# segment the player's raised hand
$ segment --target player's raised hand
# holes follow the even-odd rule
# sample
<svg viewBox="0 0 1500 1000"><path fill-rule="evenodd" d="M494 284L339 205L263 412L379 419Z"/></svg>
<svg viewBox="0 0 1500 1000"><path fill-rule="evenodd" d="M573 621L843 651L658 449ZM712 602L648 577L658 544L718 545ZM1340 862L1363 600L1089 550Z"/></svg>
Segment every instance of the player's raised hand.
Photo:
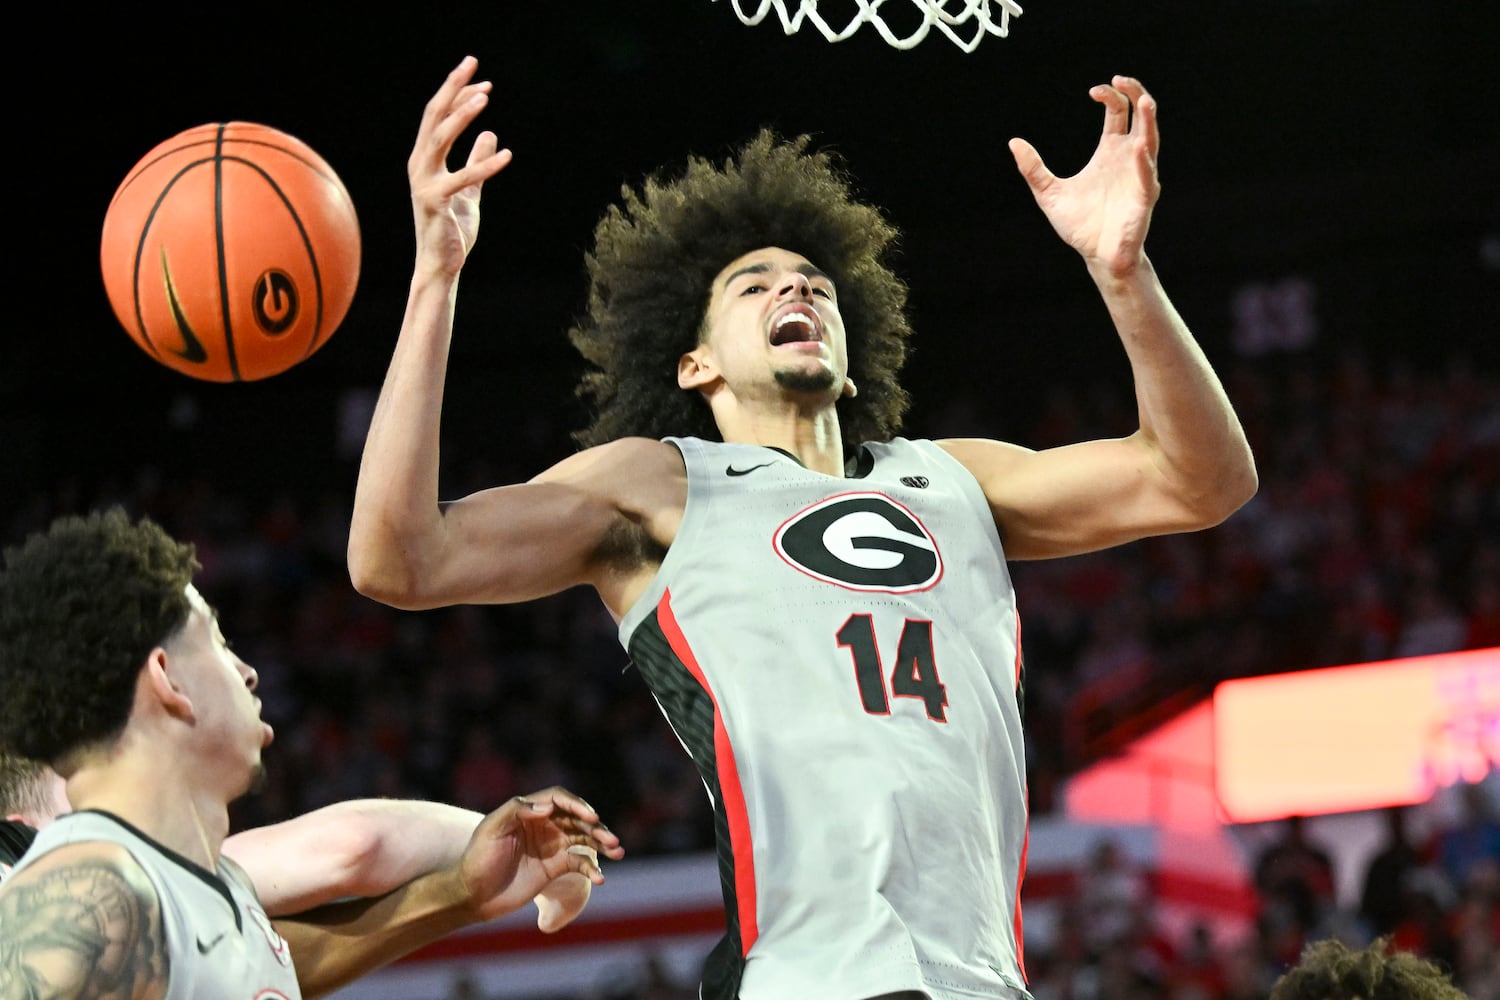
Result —
<svg viewBox="0 0 1500 1000"><path fill-rule="evenodd" d="M1051 172L1031 143L1016 137L1008 143L1017 165L1042 210L1060 236L1083 255L1090 265L1103 267L1110 275L1120 276L1130 272L1144 259L1144 245L1152 211L1161 190L1156 170L1159 145L1156 103L1140 82L1130 77L1114 76L1111 84L1092 87L1089 95L1106 108L1100 141L1087 165L1074 176L1060 178Z"/></svg>
<svg viewBox="0 0 1500 1000"><path fill-rule="evenodd" d="M479 919L486 920L516 909L539 896L539 925L545 932L558 929L572 919L587 901L588 895L574 875L582 876L591 885L603 884L604 877L598 866L598 854L616 859L624 855L617 836L604 825L595 811L583 799L557 786L529 795L515 797L488 815L475 830L460 862L465 888Z"/></svg>
<svg viewBox="0 0 1500 1000"><path fill-rule="evenodd" d="M478 60L467 55L450 74L425 107L415 144L407 164L416 229L418 270L428 269L439 274L457 275L478 237L481 186L509 163L513 154L507 149L499 149L496 134L486 130L478 134L462 168L450 171L448 163L456 140L473 122L488 103L492 82L473 80Z"/></svg>

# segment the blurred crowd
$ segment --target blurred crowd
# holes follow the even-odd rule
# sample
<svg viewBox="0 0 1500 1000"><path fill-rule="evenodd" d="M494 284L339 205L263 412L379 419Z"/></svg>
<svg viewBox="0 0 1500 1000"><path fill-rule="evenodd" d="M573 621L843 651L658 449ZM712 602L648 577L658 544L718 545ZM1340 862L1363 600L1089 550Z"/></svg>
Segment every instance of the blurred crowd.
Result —
<svg viewBox="0 0 1500 1000"><path fill-rule="evenodd" d="M1384 839L1357 871L1358 898L1341 901L1337 893L1336 851L1308 832L1304 818L1292 816L1252 860L1258 910L1252 927L1243 935L1216 935L1207 922L1197 923L1178 939L1165 932L1154 918L1151 880L1108 840L1100 841L1081 874L1055 942L1045 950L1028 948L1028 967L1036 1000L1264 1000L1273 984L1313 942L1334 938L1358 949L1383 936L1391 948L1433 959L1472 1000L1500 1000L1500 815L1493 789L1476 784L1458 786L1458 809L1417 836L1409 807L1383 813Z"/></svg>
<svg viewBox="0 0 1500 1000"><path fill-rule="evenodd" d="M1240 363L1225 374L1227 389L1250 435L1262 482L1257 497L1222 525L1207 532L1156 538L1085 557L1013 566L1023 615L1029 685L1027 705L1034 807L1050 808L1053 782L1137 734L1156 706L1182 707L1184 695L1203 696L1218 682L1239 677L1500 645L1500 382L1456 357L1423 369L1401 360L1375 364L1359 354L1345 354L1320 364L1298 354ZM1033 444L1038 447L1130 430L1135 414L1103 413L1062 390L1043 414Z"/></svg>
<svg viewBox="0 0 1500 1000"><path fill-rule="evenodd" d="M1050 811L1059 781L1127 736L1156 710L1232 677L1500 645L1500 379L1459 359L1377 362L1353 353L1321 359L1299 353L1240 360L1223 370L1227 389L1250 435L1261 475L1260 495L1228 521L1208 532L1153 539L1091 556L1012 566L1025 628L1026 702L1033 811ZM701 782L616 640L615 626L592 593L577 589L521 607L397 612L354 593L344 566L353 474L251 484L206 467L186 482L141 469L129 477L69 482L11 500L4 538L9 545L56 514L120 503L196 543L203 567L198 586L220 611L236 651L259 670L265 716L277 727L264 792L236 806L238 826L276 821L335 800L361 796L420 797L486 810L509 796L560 782L589 797L636 857L709 848L712 820ZM1092 956L1092 988L1081 984L1077 955L1036 956L1039 1000L1171 995L1176 1000L1239 1000L1292 945L1280 927L1337 929L1328 914L1302 900L1268 907L1254 955L1220 952L1211 940L1158 941L1148 920L1131 923L1127 943L1102 947L1081 928L1067 947ZM1461 924L1473 920L1495 940L1496 873L1456 877L1436 901L1441 914L1405 915L1404 940L1462 965L1474 936ZM1128 432L1136 422L1130 398L1058 388L1015 441L1036 448ZM528 476L561 457L554 433L522 433L507 444L506 465L470 468L443 485L445 496ZM1108 985L1152 952L1172 971L1173 993L1128 991ZM1492 981L1479 977L1472 995L1494 996ZM1372 933L1392 917L1366 915Z"/></svg>

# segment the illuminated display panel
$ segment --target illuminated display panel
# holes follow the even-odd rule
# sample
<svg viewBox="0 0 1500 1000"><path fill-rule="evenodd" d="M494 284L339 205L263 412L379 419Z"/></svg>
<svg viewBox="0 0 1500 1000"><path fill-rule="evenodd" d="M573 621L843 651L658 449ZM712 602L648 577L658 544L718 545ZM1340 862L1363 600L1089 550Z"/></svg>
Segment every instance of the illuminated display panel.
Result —
<svg viewBox="0 0 1500 1000"><path fill-rule="evenodd" d="M1213 697L1216 786L1220 805L1231 822L1247 822L1412 804L1427 800L1437 787L1480 780L1500 762L1500 648L1479 650L1315 670L1225 682L1217 687Z"/></svg>

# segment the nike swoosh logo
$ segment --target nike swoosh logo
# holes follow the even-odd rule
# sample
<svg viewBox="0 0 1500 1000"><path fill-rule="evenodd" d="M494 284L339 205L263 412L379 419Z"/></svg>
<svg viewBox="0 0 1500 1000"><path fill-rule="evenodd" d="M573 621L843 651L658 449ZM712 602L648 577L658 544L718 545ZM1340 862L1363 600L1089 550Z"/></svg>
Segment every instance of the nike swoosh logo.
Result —
<svg viewBox="0 0 1500 1000"><path fill-rule="evenodd" d="M732 464L726 467L726 475L733 477L742 476L746 475L758 469L774 464L773 462L766 462L743 469L737 469Z"/></svg>
<svg viewBox="0 0 1500 1000"><path fill-rule="evenodd" d="M182 309L171 273L167 263L165 249L161 255L161 269L173 318L183 342L183 348L171 348L172 352L187 361L193 363L201 363L206 360L208 355L201 341L192 330Z"/></svg>
<svg viewBox="0 0 1500 1000"><path fill-rule="evenodd" d="M198 952L205 955L215 948L225 937L228 932L221 932L210 941L206 943L199 937L196 941Z"/></svg>

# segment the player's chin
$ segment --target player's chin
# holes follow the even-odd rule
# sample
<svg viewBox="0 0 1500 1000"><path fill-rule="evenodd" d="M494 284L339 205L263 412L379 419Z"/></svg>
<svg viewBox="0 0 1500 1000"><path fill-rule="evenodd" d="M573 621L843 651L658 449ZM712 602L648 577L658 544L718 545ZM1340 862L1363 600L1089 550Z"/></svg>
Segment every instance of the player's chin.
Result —
<svg viewBox="0 0 1500 1000"><path fill-rule="evenodd" d="M788 365L777 369L773 376L778 386L787 391L806 394L833 393L841 381L836 373L825 364L814 363L812 364Z"/></svg>

